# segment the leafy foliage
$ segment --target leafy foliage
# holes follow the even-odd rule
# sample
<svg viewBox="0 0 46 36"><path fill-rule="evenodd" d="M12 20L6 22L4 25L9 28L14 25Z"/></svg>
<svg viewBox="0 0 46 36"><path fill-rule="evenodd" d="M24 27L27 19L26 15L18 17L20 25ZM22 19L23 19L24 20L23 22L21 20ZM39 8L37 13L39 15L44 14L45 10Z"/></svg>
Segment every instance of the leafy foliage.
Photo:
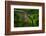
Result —
<svg viewBox="0 0 46 36"><path fill-rule="evenodd" d="M39 10L37 9L14 9L14 27L34 27L39 26Z"/></svg>

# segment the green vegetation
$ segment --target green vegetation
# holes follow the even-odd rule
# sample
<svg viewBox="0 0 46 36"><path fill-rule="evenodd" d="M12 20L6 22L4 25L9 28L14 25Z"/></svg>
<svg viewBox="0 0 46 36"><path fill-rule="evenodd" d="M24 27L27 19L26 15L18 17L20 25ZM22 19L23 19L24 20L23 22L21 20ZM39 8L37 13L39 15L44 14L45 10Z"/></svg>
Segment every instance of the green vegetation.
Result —
<svg viewBox="0 0 46 36"><path fill-rule="evenodd" d="M39 9L14 9L14 27L34 27L39 26Z"/></svg>

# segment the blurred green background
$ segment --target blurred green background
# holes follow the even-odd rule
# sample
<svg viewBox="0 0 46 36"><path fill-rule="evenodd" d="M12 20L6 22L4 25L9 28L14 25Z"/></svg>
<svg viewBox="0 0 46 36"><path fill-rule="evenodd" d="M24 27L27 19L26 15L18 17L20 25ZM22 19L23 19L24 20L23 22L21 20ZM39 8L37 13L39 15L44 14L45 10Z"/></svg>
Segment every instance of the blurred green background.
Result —
<svg viewBox="0 0 46 36"><path fill-rule="evenodd" d="M21 9L17 8L19 9L15 8L14 9L14 27L34 27L39 26L39 9Z"/></svg>

